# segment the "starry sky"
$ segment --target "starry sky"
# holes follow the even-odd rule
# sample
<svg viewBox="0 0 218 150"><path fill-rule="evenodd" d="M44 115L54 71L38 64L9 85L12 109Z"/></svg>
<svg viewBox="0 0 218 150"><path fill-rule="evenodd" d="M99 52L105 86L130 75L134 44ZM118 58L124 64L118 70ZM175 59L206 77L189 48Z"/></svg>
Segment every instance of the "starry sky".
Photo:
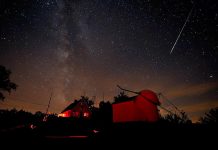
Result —
<svg viewBox="0 0 218 150"><path fill-rule="evenodd" d="M33 112L38 110L45 111L51 93L53 93L50 111L57 113L61 111L73 100L85 95L94 100L96 106L102 99L112 101L114 96L121 91L115 86L118 84L125 88L136 91L147 89L162 93L171 101L190 116L195 121L212 107L218 107L218 5L216 0L198 0L194 1L188 0L166 0L162 1L156 0L22 0L18 1L12 0L0 0L0 64L12 71L11 80L18 84L18 90L6 96L6 100L0 103L0 108L14 108L27 110ZM190 16L171 54L170 52L190 12ZM161 100L163 106L172 109L165 101Z"/></svg>

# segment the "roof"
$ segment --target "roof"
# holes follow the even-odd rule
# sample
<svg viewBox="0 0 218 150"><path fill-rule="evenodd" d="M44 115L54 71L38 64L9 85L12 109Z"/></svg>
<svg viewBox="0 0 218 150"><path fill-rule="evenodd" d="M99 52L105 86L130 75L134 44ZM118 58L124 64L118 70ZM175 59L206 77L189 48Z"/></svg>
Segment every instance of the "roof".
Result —
<svg viewBox="0 0 218 150"><path fill-rule="evenodd" d="M80 100L79 101L75 101L65 108L61 113L65 112L66 111L70 110L77 106L79 103L83 103L83 104L87 105L88 108L88 104L84 101Z"/></svg>
<svg viewBox="0 0 218 150"><path fill-rule="evenodd" d="M72 103L64 109L61 113L62 113L75 107L78 103L77 101L76 103L74 102Z"/></svg>
<svg viewBox="0 0 218 150"><path fill-rule="evenodd" d="M158 98L156 94L157 93L152 92L154 91L148 90L141 90L143 91L139 92L139 95L131 97L123 98L122 96L122 99L120 101L112 103L115 104L122 103L124 102L133 101L135 100L137 96L141 96L146 100L155 105L159 105L160 103Z"/></svg>

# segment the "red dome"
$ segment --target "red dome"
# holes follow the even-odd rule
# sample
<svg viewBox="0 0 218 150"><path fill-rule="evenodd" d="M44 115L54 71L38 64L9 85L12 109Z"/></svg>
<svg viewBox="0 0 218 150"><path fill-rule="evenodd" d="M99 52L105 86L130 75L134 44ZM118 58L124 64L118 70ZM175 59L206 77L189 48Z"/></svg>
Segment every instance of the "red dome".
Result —
<svg viewBox="0 0 218 150"><path fill-rule="evenodd" d="M150 90L143 90L138 94L140 95L144 98L158 105L160 104L159 100L155 92L154 92Z"/></svg>

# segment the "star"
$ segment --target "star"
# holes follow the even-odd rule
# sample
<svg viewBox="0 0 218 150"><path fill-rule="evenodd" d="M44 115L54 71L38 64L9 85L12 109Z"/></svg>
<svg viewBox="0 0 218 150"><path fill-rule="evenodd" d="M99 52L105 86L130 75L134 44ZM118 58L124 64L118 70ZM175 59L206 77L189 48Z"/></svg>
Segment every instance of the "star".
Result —
<svg viewBox="0 0 218 150"><path fill-rule="evenodd" d="M201 56L203 56L207 55L206 54L205 50L204 52L203 50L201 54L203 55Z"/></svg>
<svg viewBox="0 0 218 150"><path fill-rule="evenodd" d="M213 78L214 76L212 74L208 77L210 78Z"/></svg>
<svg viewBox="0 0 218 150"><path fill-rule="evenodd" d="M104 93L105 98L111 102L117 93L116 85L119 84L133 90L139 90L148 89L161 92L166 91L167 95L177 102L179 106L190 106L187 108L195 107L195 104L204 103L210 103L210 100L216 96L206 90L213 90L218 82L218 74L217 70L218 62L217 27L218 13L214 6L208 1L195 1L195 3L188 1L179 1L175 2L168 0L156 2L149 0L144 1L140 0L107 0L109 1L89 0L49 0L23 1L18 3L16 0L5 1L4 5L0 5L0 64L5 66L11 70L12 78L19 86L15 93L33 102L32 98L38 103L42 102L48 98L48 89L54 88L54 106L61 110L66 105L65 98L72 100L79 98L85 90L88 97L96 96L96 101L102 101L98 98ZM190 115L198 115L203 112L193 112L189 110ZM32 88L38 89L33 94ZM26 109L35 110L34 106ZM192 91L185 92L186 88ZM169 56L170 50L174 52ZM207 86L202 86L203 82ZM197 93L199 90L203 94Z"/></svg>

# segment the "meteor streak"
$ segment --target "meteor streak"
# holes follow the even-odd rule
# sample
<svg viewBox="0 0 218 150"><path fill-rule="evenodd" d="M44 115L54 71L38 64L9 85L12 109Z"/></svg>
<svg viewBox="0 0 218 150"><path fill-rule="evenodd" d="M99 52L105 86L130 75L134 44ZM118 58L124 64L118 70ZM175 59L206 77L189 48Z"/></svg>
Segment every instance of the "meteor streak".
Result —
<svg viewBox="0 0 218 150"><path fill-rule="evenodd" d="M189 13L187 18L178 36L170 52L171 55L180 37L182 32L183 32L183 30L185 27L191 15L192 11L194 7L195 6L193 6Z"/></svg>

